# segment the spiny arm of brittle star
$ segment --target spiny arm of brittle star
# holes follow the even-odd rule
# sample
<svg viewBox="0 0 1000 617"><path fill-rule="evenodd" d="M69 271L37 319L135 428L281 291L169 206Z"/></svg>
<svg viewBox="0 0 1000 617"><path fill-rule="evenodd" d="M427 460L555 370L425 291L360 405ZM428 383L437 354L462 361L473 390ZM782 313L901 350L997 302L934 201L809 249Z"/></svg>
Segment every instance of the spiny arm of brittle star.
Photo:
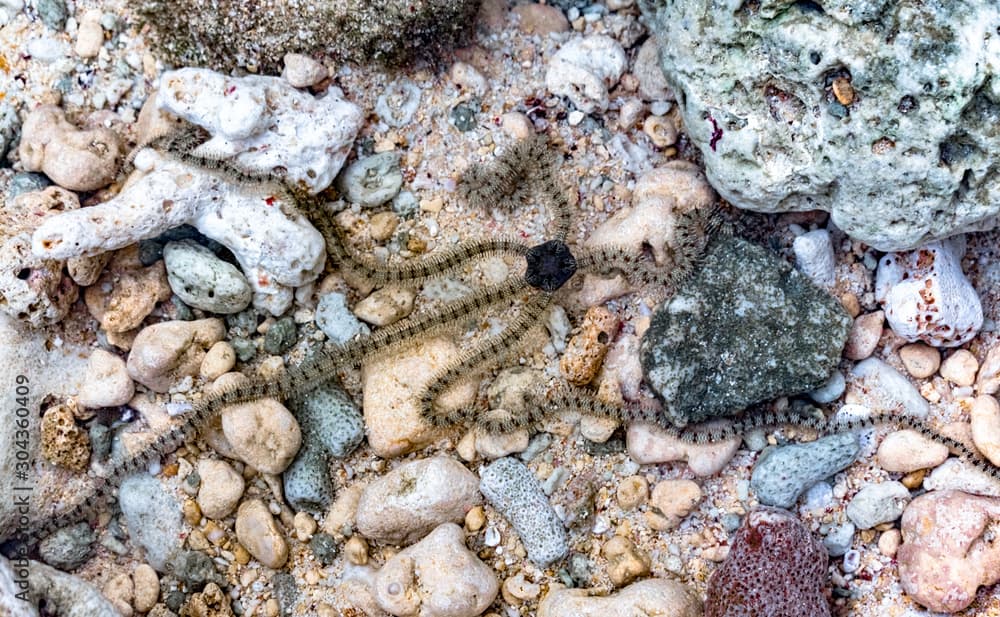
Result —
<svg viewBox="0 0 1000 617"><path fill-rule="evenodd" d="M420 259L394 263L382 263L370 256L362 254L350 248L350 242L344 230L332 220L322 204L308 204L303 200L299 200L296 205L319 231L326 241L327 252L338 266L348 269L375 286L381 287L390 284L416 283L447 274L467 265L470 261L495 256L511 255L524 256L529 248L524 242L512 236L502 236L486 239L465 241L453 246L439 249Z"/></svg>
<svg viewBox="0 0 1000 617"><path fill-rule="evenodd" d="M184 443L194 440L216 417L227 406L253 401L267 397L283 400L295 395L309 391L330 378L338 365L337 359L328 355L291 368L284 374L271 378L255 377L240 383L230 385L206 394L193 404L192 409L181 417L180 422L155 438L138 452L112 461L107 469L100 475L93 472L89 473L92 483L90 491L84 495L83 499L67 511L47 520L36 533L39 538L46 536L58 529L83 519L102 508L125 477L149 466L151 462L174 451Z"/></svg>
<svg viewBox="0 0 1000 617"><path fill-rule="evenodd" d="M471 206L482 209L497 207L510 210L519 205L520 197L538 197L554 222L550 238L565 241L572 219L572 213L565 189L558 180L558 154L549 148L544 136L534 136L514 143L489 163L471 166L460 178L458 190Z"/></svg>
<svg viewBox="0 0 1000 617"><path fill-rule="evenodd" d="M519 341L530 328L537 323L551 302L552 294L545 292L536 292L519 310L517 316L507 324L499 334L480 342L438 371L423 389L418 397L421 415L433 426L445 426L452 425L471 418L475 413L469 409L442 410L435 404L438 397L458 380L483 369L488 366L494 366L515 349Z"/></svg>
<svg viewBox="0 0 1000 617"><path fill-rule="evenodd" d="M353 339L344 344L328 344L330 356L337 358L342 367L357 367L367 360L390 352L398 345L412 341L414 337L428 336L445 328L457 325L461 319L478 314L501 302L508 302L514 297L530 289L523 277L515 277L501 283L481 288L468 295L446 303L441 306L428 309L365 336Z"/></svg>
<svg viewBox="0 0 1000 617"><path fill-rule="evenodd" d="M792 426L812 429L822 434L830 434L870 428L880 425L892 425L913 430L929 439L942 444L964 461L996 480L1000 480L1000 469L965 444L933 429L922 419L889 411L875 413L868 417L827 418L820 413L805 415L793 409L774 411L758 407L748 410L737 419L721 424L709 423L680 428L669 424L655 406L636 403L613 405L599 400L586 389L564 383L543 394L535 394L536 407L547 409L545 414L573 411L585 414L614 419L624 423L643 422L657 424L668 434L685 442L697 445L720 442L743 436L754 430Z"/></svg>

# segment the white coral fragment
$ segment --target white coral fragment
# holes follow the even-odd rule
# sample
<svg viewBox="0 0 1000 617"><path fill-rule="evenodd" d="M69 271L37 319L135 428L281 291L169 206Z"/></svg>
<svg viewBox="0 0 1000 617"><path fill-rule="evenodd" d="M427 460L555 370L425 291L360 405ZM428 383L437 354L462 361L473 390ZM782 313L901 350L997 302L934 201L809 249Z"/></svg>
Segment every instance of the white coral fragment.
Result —
<svg viewBox="0 0 1000 617"><path fill-rule="evenodd" d="M965 343L976 335L983 323L983 310L978 294L961 269L961 258L965 251L965 236L957 236L947 240L930 243L920 249L908 252L887 254L880 262L876 280L876 298L883 306L888 323L894 332L909 341L921 340L935 347L954 347Z"/></svg>
<svg viewBox="0 0 1000 617"><path fill-rule="evenodd" d="M588 114L598 111L603 112L607 110L609 103L609 89L615 85L621 77L626 67L626 57L622 46L610 37L602 35L591 35L570 40L552 57L546 76L546 85L549 91L556 95L567 97L581 111Z"/></svg>
<svg viewBox="0 0 1000 617"><path fill-rule="evenodd" d="M154 237L173 227L191 223L204 234L229 248L239 262L254 291L254 305L278 315L291 305L292 288L312 282L322 270L325 259L325 241L303 216L283 213L279 199L254 188L231 184L222 177L182 163L150 149L144 149L135 159L136 171L118 196L99 205L64 212L46 219L32 235L32 251L38 258L61 259L118 249L141 240Z"/></svg>
<svg viewBox="0 0 1000 617"><path fill-rule="evenodd" d="M213 137L195 150L197 154L231 159L239 166L261 172L270 172L282 168L289 181L303 184L314 194L330 186L343 164L363 120L361 109L344 99L341 91L333 86L320 98L298 90L281 78L264 76L231 77L205 69L184 68L163 74L156 101L158 108L168 111L208 130Z"/></svg>

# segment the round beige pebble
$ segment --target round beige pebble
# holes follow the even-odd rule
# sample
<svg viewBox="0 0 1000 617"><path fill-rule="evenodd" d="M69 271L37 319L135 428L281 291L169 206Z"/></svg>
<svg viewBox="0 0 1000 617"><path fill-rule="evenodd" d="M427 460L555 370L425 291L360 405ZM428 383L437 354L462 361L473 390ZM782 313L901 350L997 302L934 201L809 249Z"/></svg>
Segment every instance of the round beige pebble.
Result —
<svg viewBox="0 0 1000 617"><path fill-rule="evenodd" d="M322 526L324 532L334 536L343 535L346 528L354 526L359 502L365 486L356 483L338 492L336 498L327 513Z"/></svg>
<svg viewBox="0 0 1000 617"><path fill-rule="evenodd" d="M900 357L903 364L908 373L913 377L922 379L930 377L936 373L941 363L940 352L935 348L923 343L914 343L902 347L899 351Z"/></svg>
<svg viewBox="0 0 1000 617"><path fill-rule="evenodd" d="M476 532L484 527L486 520L484 509L482 506L475 506L469 510L465 518L465 526L469 531Z"/></svg>
<svg viewBox="0 0 1000 617"><path fill-rule="evenodd" d="M615 586L619 587L627 584L640 577L649 573L651 562L649 556L639 549L632 541L625 537L616 535L602 546L602 554L609 561L608 575Z"/></svg>
<svg viewBox="0 0 1000 617"><path fill-rule="evenodd" d="M880 310L858 316L854 321L844 348L844 355L849 359L857 361L865 359L872 355L882 334L884 321L884 311Z"/></svg>
<svg viewBox="0 0 1000 617"><path fill-rule="evenodd" d="M673 529L679 525L682 520L692 512L702 498L703 494L699 485L692 480L664 480L656 484L651 495L650 502L652 509L645 514L647 522L652 529L662 531Z"/></svg>
<svg viewBox="0 0 1000 617"><path fill-rule="evenodd" d="M109 600L123 617L130 617L133 613L132 603L134 590L131 576L126 573L121 573L110 579L104 586L102 592L105 597Z"/></svg>
<svg viewBox="0 0 1000 617"><path fill-rule="evenodd" d="M200 367L200 373L202 377L208 380L214 380L220 376L232 370L235 365L236 359L236 354L231 344L225 341L220 341L211 346L205 356Z"/></svg>
<svg viewBox="0 0 1000 617"><path fill-rule="evenodd" d="M224 435L240 459L263 473L278 474L284 471L294 458L301 444L301 433L299 425L289 410L275 399L262 398L250 402L227 406L221 411L221 422ZM214 382L213 388L223 387L247 380L241 373L226 373Z"/></svg>
<svg viewBox="0 0 1000 617"><path fill-rule="evenodd" d="M878 540L878 547L881 553L889 558L894 557L900 545L902 540L900 531L897 529L889 529L881 534Z"/></svg>
<svg viewBox="0 0 1000 617"><path fill-rule="evenodd" d="M916 431L907 429L890 433L878 447L877 456L879 464L886 471L906 473L939 465L947 459L949 454L948 448L944 445L926 438Z"/></svg>
<svg viewBox="0 0 1000 617"><path fill-rule="evenodd" d="M647 480L642 476L638 475L634 475L626 478L619 483L616 495L620 507L625 510L632 510L642 505L647 501L649 494L649 488Z"/></svg>
<svg viewBox="0 0 1000 617"><path fill-rule="evenodd" d="M149 612L156 603L159 597L160 589L159 579L154 569L147 564L141 564L134 569L132 578L134 585L134 606L135 610L141 613Z"/></svg>
<svg viewBox="0 0 1000 617"><path fill-rule="evenodd" d="M975 378L979 368L978 361L972 353L964 349L959 349L942 362L940 369L941 376L951 382L959 386L971 386L975 382Z"/></svg>
<svg viewBox="0 0 1000 617"><path fill-rule="evenodd" d="M85 408L94 408L111 407L123 405L129 401L134 394L134 384L128 373L125 361L116 355L101 349L95 349L89 359L85 382L80 391L78 398L78 403Z"/></svg>
<svg viewBox="0 0 1000 617"><path fill-rule="evenodd" d="M505 134L517 140L526 139L534 134L534 128L532 123L528 116L520 112L506 112L501 117L501 128Z"/></svg>
<svg viewBox="0 0 1000 617"><path fill-rule="evenodd" d="M401 287L386 287L374 292L355 306L353 312L357 318L370 324L382 327L389 325L405 317L412 311L415 294L413 290Z"/></svg>
<svg viewBox="0 0 1000 617"><path fill-rule="evenodd" d="M375 241L381 242L389 239L399 225L400 220L398 215L391 211L384 211L372 215L369 224L369 230L370 234Z"/></svg>
<svg viewBox="0 0 1000 617"><path fill-rule="evenodd" d="M302 88L312 86L320 82L328 76L328 71L323 64L308 56L294 53L289 53L284 56L284 69L282 75L293 87Z"/></svg>
<svg viewBox="0 0 1000 617"><path fill-rule="evenodd" d="M973 403L971 413L971 425L972 437L976 447L981 453L995 465L1000 466L1000 404L994 396L984 394L977 397Z"/></svg>
<svg viewBox="0 0 1000 617"><path fill-rule="evenodd" d="M535 34L543 36L554 33L565 32L569 30L569 22L559 7L534 3L524 3L514 7L511 12L517 16L519 29L527 34Z"/></svg>
<svg viewBox="0 0 1000 617"><path fill-rule="evenodd" d="M267 567L275 569L280 568L286 561L288 557L288 545L267 506L259 499L252 499L241 504L237 514L235 528L238 540L247 550L251 555Z"/></svg>
<svg viewBox="0 0 1000 617"><path fill-rule="evenodd" d="M294 515L293 524L296 533L296 537L302 542L308 542L316 531L318 527L317 523L313 517L307 512L299 512Z"/></svg>
<svg viewBox="0 0 1000 617"><path fill-rule="evenodd" d="M197 504L204 515L212 519L221 519L229 515L235 508L242 496L245 487L243 477L238 473L227 463L221 460L201 460L198 464L198 473L201 479L197 499Z"/></svg>
<svg viewBox="0 0 1000 617"><path fill-rule="evenodd" d="M345 556L349 562L355 565L364 565L368 563L369 556L367 543L364 538L358 535L354 535L344 544L344 552Z"/></svg>

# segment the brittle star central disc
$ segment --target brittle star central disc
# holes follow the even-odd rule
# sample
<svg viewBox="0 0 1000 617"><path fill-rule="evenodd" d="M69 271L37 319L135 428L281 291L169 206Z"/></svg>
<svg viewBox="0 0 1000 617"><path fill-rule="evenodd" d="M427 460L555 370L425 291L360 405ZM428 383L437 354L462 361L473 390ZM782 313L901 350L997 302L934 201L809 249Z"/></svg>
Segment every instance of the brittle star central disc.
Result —
<svg viewBox="0 0 1000 617"><path fill-rule="evenodd" d="M526 282L534 288L547 292L554 292L563 286L575 273L577 269L577 262L566 243L558 240L551 240L530 248L525 256L527 264L525 275Z"/></svg>

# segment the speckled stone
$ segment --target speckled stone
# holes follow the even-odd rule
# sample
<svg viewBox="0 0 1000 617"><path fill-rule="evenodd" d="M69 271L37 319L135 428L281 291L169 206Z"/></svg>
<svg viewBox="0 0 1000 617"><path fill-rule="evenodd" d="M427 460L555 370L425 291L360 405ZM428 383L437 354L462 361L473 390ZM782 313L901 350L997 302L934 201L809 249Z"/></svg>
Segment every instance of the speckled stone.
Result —
<svg viewBox="0 0 1000 617"><path fill-rule="evenodd" d="M329 470L329 459L348 456L364 439L364 422L360 411L348 395L334 384L327 383L304 396L289 401L289 408L298 420L302 435L302 444L296 457L283 475L285 496L290 505L297 510L322 511L329 506L334 490Z"/></svg>
<svg viewBox="0 0 1000 617"><path fill-rule="evenodd" d="M658 308L641 343L641 360L646 380L665 402L664 411L671 422L679 426L737 412L756 402L815 389L825 384L838 363L852 322L838 301L815 287L805 276L768 251L738 238L722 238L712 243L701 267L666 304Z"/></svg>
<svg viewBox="0 0 1000 617"><path fill-rule="evenodd" d="M545 567L562 558L567 554L569 547L567 533L534 475L524 464L514 458L500 458L481 471L480 490L490 503L508 519L518 533L527 551L529 560L540 567Z"/></svg>
<svg viewBox="0 0 1000 617"><path fill-rule="evenodd" d="M791 444L767 450L759 457L751 476L751 485L762 504L790 508L804 491L817 482L845 468L854 461L860 449L857 435L853 433L840 433L802 444Z"/></svg>
<svg viewBox="0 0 1000 617"><path fill-rule="evenodd" d="M91 546L95 539L94 533L87 522L80 523L60 529L40 542L38 549L41 560L61 570L69 571L75 569L84 563L90 555Z"/></svg>

